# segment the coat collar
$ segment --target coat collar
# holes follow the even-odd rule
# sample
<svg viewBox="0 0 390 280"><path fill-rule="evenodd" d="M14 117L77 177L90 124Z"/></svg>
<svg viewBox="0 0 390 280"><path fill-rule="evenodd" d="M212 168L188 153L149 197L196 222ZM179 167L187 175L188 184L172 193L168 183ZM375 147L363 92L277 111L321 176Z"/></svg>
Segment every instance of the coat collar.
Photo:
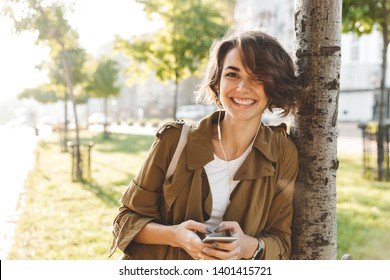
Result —
<svg viewBox="0 0 390 280"><path fill-rule="evenodd" d="M261 175L264 176L273 174L272 162L273 163L277 161L277 152L275 136L271 128L261 124L258 134L253 146L254 150L261 153L253 152L250 153L244 163L239 169L236 174L236 177L257 178ZM214 112L214 113L202 119L197 125L193 126L191 131L189 134L187 144L187 150L188 166L189 170L194 170L202 167L214 159L212 141L211 137L212 133L212 124L217 122L218 116L218 112ZM264 161L258 158L264 157L268 162L267 167L264 167ZM263 170L263 172L259 172L259 170ZM257 163L262 161L263 163Z"/></svg>

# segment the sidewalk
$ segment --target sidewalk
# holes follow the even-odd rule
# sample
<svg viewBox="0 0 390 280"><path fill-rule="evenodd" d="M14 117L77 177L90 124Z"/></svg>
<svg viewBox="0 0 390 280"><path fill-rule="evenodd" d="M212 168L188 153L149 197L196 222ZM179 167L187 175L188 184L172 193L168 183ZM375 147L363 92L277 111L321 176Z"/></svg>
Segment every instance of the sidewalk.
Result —
<svg viewBox="0 0 390 280"><path fill-rule="evenodd" d="M17 208L20 197L24 191L25 181L29 171L33 166L35 159L34 152L37 140L33 128L23 127L18 127L12 128L4 126L0 126L0 165L2 184L0 188L0 260L6 259L13 243L13 238L15 233L16 223L20 214Z"/></svg>
<svg viewBox="0 0 390 280"><path fill-rule="evenodd" d="M363 146L362 131L358 126L358 122L339 122L338 125L338 153L359 154L363 155Z"/></svg>

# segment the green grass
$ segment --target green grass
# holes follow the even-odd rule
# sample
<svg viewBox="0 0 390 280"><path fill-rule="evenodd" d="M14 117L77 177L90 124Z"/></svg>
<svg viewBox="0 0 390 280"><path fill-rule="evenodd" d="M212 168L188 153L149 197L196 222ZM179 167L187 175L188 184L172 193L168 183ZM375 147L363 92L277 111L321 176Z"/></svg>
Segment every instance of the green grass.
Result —
<svg viewBox="0 0 390 280"><path fill-rule="evenodd" d="M153 137L129 135L112 134L110 140L103 140L102 135L83 133L84 141L94 141L95 145L92 151L92 179L82 183L71 182L71 163L70 154L60 151L57 134L40 142L37 149L37 158L35 166L28 178L25 193L21 199L22 213L18 222L15 243L9 256L10 259L107 259L107 252L112 240L111 226L119 205L119 199L128 184L138 170L153 140ZM339 155L340 167L337 176L338 259L345 253L351 254L354 259L390 259L390 238L387 237L390 231L390 182L377 182L366 179L362 176L362 158L356 155ZM112 258L115 259L121 255L118 249Z"/></svg>
<svg viewBox="0 0 390 280"><path fill-rule="evenodd" d="M153 140L153 137L143 136L112 134L110 140L104 140L100 134L84 134L84 141L92 140L96 143L92 150L92 179L83 183L71 181L71 158L69 153L61 152L57 136L42 141L38 144L36 165L29 176L26 185L26 191L21 201L23 212L19 219L15 242L9 257L11 259L107 259L107 253L112 239L111 228L112 222L117 212L120 196L140 166ZM119 250L112 258L117 258L120 254Z"/></svg>
<svg viewBox="0 0 390 280"><path fill-rule="evenodd" d="M340 166L337 177L337 203L338 245L338 259L345 253L351 254L354 259L390 259L390 239L388 238L390 231L390 182L380 182L367 179L363 176L362 159L359 155L339 155Z"/></svg>

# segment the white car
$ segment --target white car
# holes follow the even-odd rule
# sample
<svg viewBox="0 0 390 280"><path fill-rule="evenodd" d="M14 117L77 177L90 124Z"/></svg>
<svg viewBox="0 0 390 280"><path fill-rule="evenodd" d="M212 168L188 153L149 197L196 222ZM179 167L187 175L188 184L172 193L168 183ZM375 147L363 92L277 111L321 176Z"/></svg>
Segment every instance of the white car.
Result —
<svg viewBox="0 0 390 280"><path fill-rule="evenodd" d="M96 124L100 125L104 125L106 122L107 119L107 124L109 124L111 123L111 119L110 117L106 118L106 115L103 113L93 113L89 116L88 121L88 123L91 125L96 125Z"/></svg>

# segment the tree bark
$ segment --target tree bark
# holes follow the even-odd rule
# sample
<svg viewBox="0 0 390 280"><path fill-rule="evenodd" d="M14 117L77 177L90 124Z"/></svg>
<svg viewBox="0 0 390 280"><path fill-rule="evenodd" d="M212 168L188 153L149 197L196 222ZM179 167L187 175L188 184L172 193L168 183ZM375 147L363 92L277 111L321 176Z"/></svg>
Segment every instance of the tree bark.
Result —
<svg viewBox="0 0 390 280"><path fill-rule="evenodd" d="M63 42L60 37L56 32L50 25L50 22L44 11L40 5L36 5L36 7L44 18L47 24L49 25L52 37L59 45L61 50L61 62L64 68L64 74L69 96L68 96L71 100L75 119L76 141L75 145L76 149L76 179L81 182L83 179L81 164L80 140L79 133L78 117L77 115L76 102L73 91L73 83L70 71L68 55L67 51ZM68 130L67 123L67 119L65 119L65 123L66 131ZM67 106L67 98L65 99L65 106ZM67 93L64 94L67 97Z"/></svg>
<svg viewBox="0 0 390 280"><path fill-rule="evenodd" d="M103 126L103 137L104 139L108 139L109 138L108 129L108 97L105 97L103 103L104 101L104 114L105 116Z"/></svg>
<svg viewBox="0 0 390 280"><path fill-rule="evenodd" d="M336 195L336 173L338 168L337 149L337 122L341 56L341 0L318 1L304 0L296 0L295 13L295 60L298 76L302 85L308 89L303 99L303 104L294 121L291 132L298 149L300 167L294 197L294 210L292 244L292 259L335 259L337 255Z"/></svg>
<svg viewBox="0 0 390 280"><path fill-rule="evenodd" d="M381 24L383 45L382 52L381 78L380 89L380 95L378 107L378 120L377 143L377 179L381 182L384 178L384 167L383 169L384 161L384 136L385 131L384 122L384 115L385 99L386 83L387 61L387 51L389 42L388 35L387 22L388 12L386 9L386 5L384 5L383 14L383 21Z"/></svg>
<svg viewBox="0 0 390 280"><path fill-rule="evenodd" d="M60 45L61 49L61 56L62 64L64 68L64 73L67 86L73 109L75 121L75 125L76 135L74 146L76 150L76 181L82 181L83 177L81 165L81 158L80 143L79 128L77 111L76 106L76 102L73 91L73 82L71 76L67 51L64 45L60 39L56 36L56 42Z"/></svg>
<svg viewBox="0 0 390 280"><path fill-rule="evenodd" d="M67 91L65 91L64 96L64 129L62 133L63 133L63 137L61 140L62 151L66 151L68 139L68 112L67 107L68 99L68 95ZM61 134L61 131L60 132Z"/></svg>

